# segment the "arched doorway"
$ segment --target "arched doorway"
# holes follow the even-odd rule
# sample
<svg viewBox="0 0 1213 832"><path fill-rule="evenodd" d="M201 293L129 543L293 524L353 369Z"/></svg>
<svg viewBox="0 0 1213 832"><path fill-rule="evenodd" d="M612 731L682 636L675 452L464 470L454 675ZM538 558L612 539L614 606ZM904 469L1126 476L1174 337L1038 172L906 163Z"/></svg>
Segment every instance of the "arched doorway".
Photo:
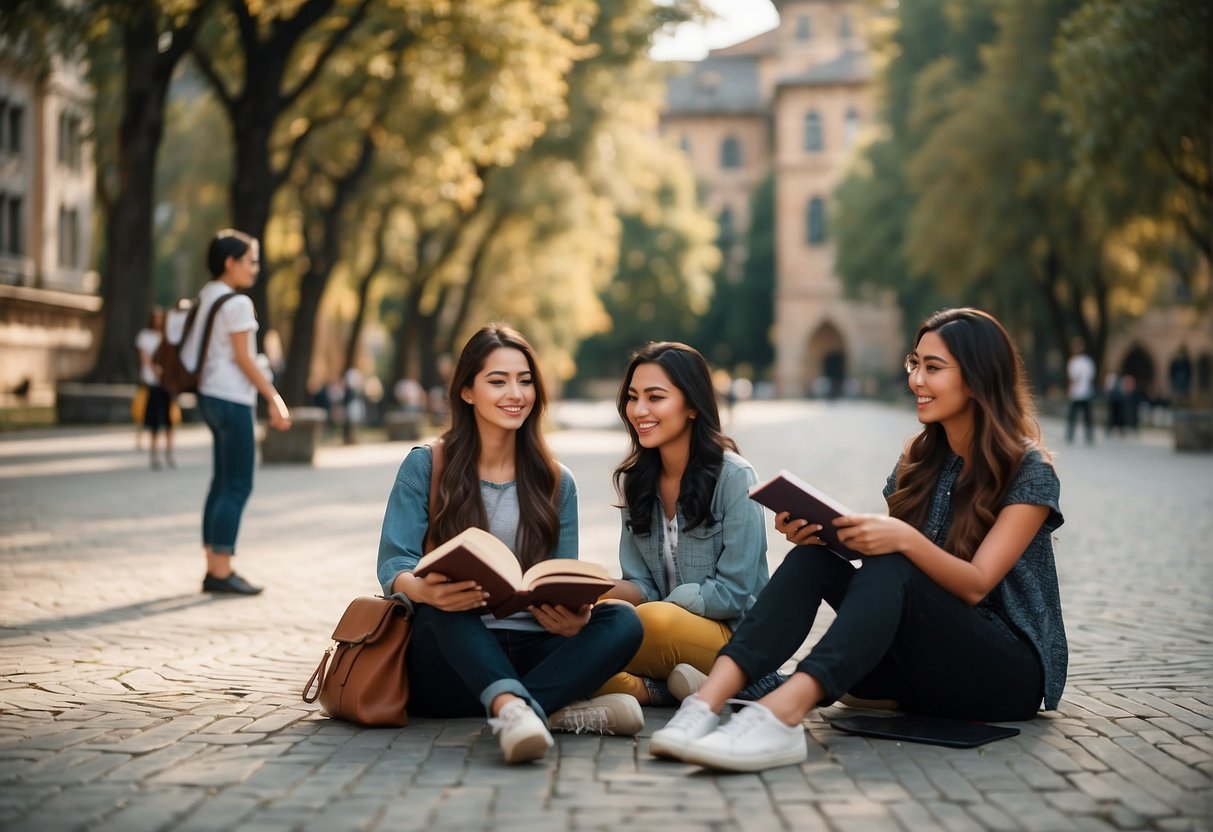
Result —
<svg viewBox="0 0 1213 832"><path fill-rule="evenodd" d="M809 338L805 355L803 375L806 392L813 397L822 398L833 398L842 394L847 373L847 366L845 344L841 332L831 322L824 322Z"/></svg>

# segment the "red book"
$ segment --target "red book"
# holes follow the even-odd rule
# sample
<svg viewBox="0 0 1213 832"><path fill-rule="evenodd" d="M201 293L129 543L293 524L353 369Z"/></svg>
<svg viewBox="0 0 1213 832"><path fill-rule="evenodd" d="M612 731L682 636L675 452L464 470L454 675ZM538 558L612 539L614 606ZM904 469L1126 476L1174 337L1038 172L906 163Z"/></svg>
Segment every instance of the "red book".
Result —
<svg viewBox="0 0 1213 832"><path fill-rule="evenodd" d="M830 523L834 518L855 513L844 505L788 471L783 469L773 477L748 489L750 498L778 513L788 512L790 517L823 525L822 530L816 535L826 542L826 548L840 557L849 560L860 560L863 556L838 540L837 529Z"/></svg>

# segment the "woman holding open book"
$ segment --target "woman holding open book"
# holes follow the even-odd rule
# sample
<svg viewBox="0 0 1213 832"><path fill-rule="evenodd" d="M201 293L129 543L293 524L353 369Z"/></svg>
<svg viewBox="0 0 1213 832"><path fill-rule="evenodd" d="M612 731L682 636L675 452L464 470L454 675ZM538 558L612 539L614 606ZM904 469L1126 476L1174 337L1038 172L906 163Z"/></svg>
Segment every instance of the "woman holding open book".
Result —
<svg viewBox="0 0 1213 832"><path fill-rule="evenodd" d="M801 762L808 756L801 720L814 708L845 695L895 700L902 711L978 722L1033 718L1041 704L1055 710L1065 682L1068 654L1050 534L1061 525L1058 478L1043 447L1021 359L1003 327L991 315L972 309L949 309L929 317L921 327L905 367L923 430L908 442L884 489L889 514L850 514L832 520L840 541L863 556L861 569L822 548L821 525L780 512L775 527L795 545L729 643L720 652L705 683L652 738L651 752L711 767L752 771ZM785 684L718 725L721 708L748 682L784 662L806 639L822 599L834 608L838 617Z"/></svg>
<svg viewBox="0 0 1213 832"><path fill-rule="evenodd" d="M669 341L648 344L633 357L621 386L617 406L631 438L631 452L615 471L615 485L623 503L620 560L623 578L609 596L634 603L644 628L644 640L635 658L601 690L630 693L643 704L667 705L690 694L768 580L763 508L748 498L748 488L758 480L751 465L737 453L737 444L723 433L709 367L701 353L686 345ZM772 674L763 684L777 684L781 677Z"/></svg>
<svg viewBox="0 0 1213 832"><path fill-rule="evenodd" d="M517 331L498 323L480 329L463 348L449 387L451 426L441 439L443 457L433 515L429 509L434 457L431 447L414 448L403 461L389 497L381 534L377 572L385 594L404 598L415 612L407 660L410 674L410 712L425 717L464 717L486 712L508 763L541 758L553 743L548 729L634 734L644 725L640 707L632 697L617 695L580 702L627 662L639 645L642 631L633 610L619 603L576 608L542 605L499 619L486 612L486 591L475 581L451 581L437 571L419 577L413 573L428 541L438 546L473 526L487 531L509 546L524 569L551 558L578 557L577 488L569 471L555 459L540 431L547 397L532 348Z"/></svg>

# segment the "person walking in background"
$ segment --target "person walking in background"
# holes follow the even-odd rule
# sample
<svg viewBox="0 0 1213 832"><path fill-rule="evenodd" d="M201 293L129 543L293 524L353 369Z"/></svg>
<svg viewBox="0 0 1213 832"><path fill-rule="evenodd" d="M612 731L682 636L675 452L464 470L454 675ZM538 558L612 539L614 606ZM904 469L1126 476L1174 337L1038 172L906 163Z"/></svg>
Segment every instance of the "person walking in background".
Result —
<svg viewBox="0 0 1213 832"><path fill-rule="evenodd" d="M153 470L159 470L161 466L158 450L159 433L163 428L165 440L164 461L170 468L175 467L173 451L173 427L171 418L172 396L160 383L159 369L154 362L154 357L163 337L165 317L162 307L154 306L149 313L147 325L136 334L135 344L139 358L140 381L146 391L141 424L150 435L150 465Z"/></svg>
<svg viewBox="0 0 1213 832"><path fill-rule="evenodd" d="M270 428L286 431L291 425L290 411L257 362L255 335L258 328L252 300L242 294L222 304L215 316L205 360L200 370L197 393L198 409L213 435L213 474L203 510L202 537L207 569L202 588L204 592L252 595L263 591L234 572L231 564L243 511L252 489L256 452L254 430L257 394L267 399ZM207 249L207 266L213 278L199 291L196 321L204 322L215 303L223 297L252 287L259 272L259 244L255 238L231 229L218 232ZM192 356L196 366L205 325L194 325L183 348L183 356Z"/></svg>
<svg viewBox="0 0 1213 832"><path fill-rule="evenodd" d="M695 692L716 656L768 580L766 532L762 506L748 498L748 489L758 481L752 466L738 454L736 442L722 432L713 378L703 355L683 343L656 342L635 353L620 388L616 406L632 441L629 453L613 474L622 509L619 555L623 578L608 595L634 604L644 628L644 643L623 671L611 679L601 691L630 693L642 704L669 705ZM776 686L782 677L772 676L768 685Z"/></svg>
<svg viewBox="0 0 1213 832"><path fill-rule="evenodd" d="M641 644L642 630L633 608L626 604L606 603L574 609L544 604L499 620L484 610L486 593L472 581L451 582L436 572L421 578L412 574L427 544L440 545L471 526L485 529L510 547L524 569L550 558L578 557L577 490L571 473L555 459L541 433L547 394L531 347L516 329L493 323L479 330L465 345L451 379L447 398L452 424L440 439L443 458L433 515L429 511L435 452L430 446L415 448L403 460L388 498L378 554L377 575L385 596L401 597L414 611L407 661L410 675L409 712L423 717L452 718L487 713L507 764L541 758L553 744L550 729L635 735L643 726L643 713L634 697L618 694L583 701L623 666Z"/></svg>
<svg viewBox="0 0 1213 832"><path fill-rule="evenodd" d="M1170 363L1168 372L1172 406L1176 408L1183 408L1189 406L1192 381L1192 364L1186 344L1181 344L1177 353Z"/></svg>
<svg viewBox="0 0 1213 832"><path fill-rule="evenodd" d="M908 441L884 488L889 514L856 514L833 519L840 541L863 555L862 569L820 547L822 525L778 513L775 526L794 546L713 666L707 681L651 739L650 752L714 768L754 770L802 762L808 754L801 721L812 709L850 693L862 698L891 699L906 712L973 721L1025 720L1058 705L1066 677L1068 656L1051 535L1061 524L1058 477L1043 446L1021 359L1002 326L992 316L974 309L948 309L932 315L924 323L904 364L923 430ZM823 599L838 613L834 622L782 686L743 708L720 728L718 713L734 694L787 659L806 639Z"/></svg>
<svg viewBox="0 0 1213 832"><path fill-rule="evenodd" d="M1071 354L1066 366L1068 384L1067 393L1069 404L1066 438L1067 443L1073 442L1077 418L1082 413L1086 441L1088 445L1094 444L1094 425L1091 404L1095 391L1096 366L1094 360L1086 353L1083 338L1075 336L1071 342Z"/></svg>

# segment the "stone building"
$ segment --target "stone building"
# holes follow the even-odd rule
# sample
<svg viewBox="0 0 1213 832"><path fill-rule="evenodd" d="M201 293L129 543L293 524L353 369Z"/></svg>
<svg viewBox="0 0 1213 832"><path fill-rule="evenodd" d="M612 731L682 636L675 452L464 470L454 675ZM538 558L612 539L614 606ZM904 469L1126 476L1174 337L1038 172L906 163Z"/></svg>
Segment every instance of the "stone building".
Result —
<svg viewBox="0 0 1213 832"><path fill-rule="evenodd" d="M775 386L778 395L829 395L869 391L887 380L905 352L899 310L890 294L859 300L847 298L834 271L834 249L826 228L834 190L842 180L858 135L876 116L866 41L867 5L843 0L774 0L781 19L777 28L738 44L712 52L669 81L661 130L681 144L706 190L706 206L720 222L722 240L738 240L725 255L734 270L745 260L741 244L749 225L751 192L769 173L775 176L776 209Z"/></svg>
<svg viewBox="0 0 1213 832"><path fill-rule="evenodd" d="M101 306L96 272L92 270L94 229L94 164L88 134L93 98L80 63L53 59L47 71L34 71L23 65L0 42L0 394L50 395L55 381L87 371L93 358L97 313Z"/></svg>

